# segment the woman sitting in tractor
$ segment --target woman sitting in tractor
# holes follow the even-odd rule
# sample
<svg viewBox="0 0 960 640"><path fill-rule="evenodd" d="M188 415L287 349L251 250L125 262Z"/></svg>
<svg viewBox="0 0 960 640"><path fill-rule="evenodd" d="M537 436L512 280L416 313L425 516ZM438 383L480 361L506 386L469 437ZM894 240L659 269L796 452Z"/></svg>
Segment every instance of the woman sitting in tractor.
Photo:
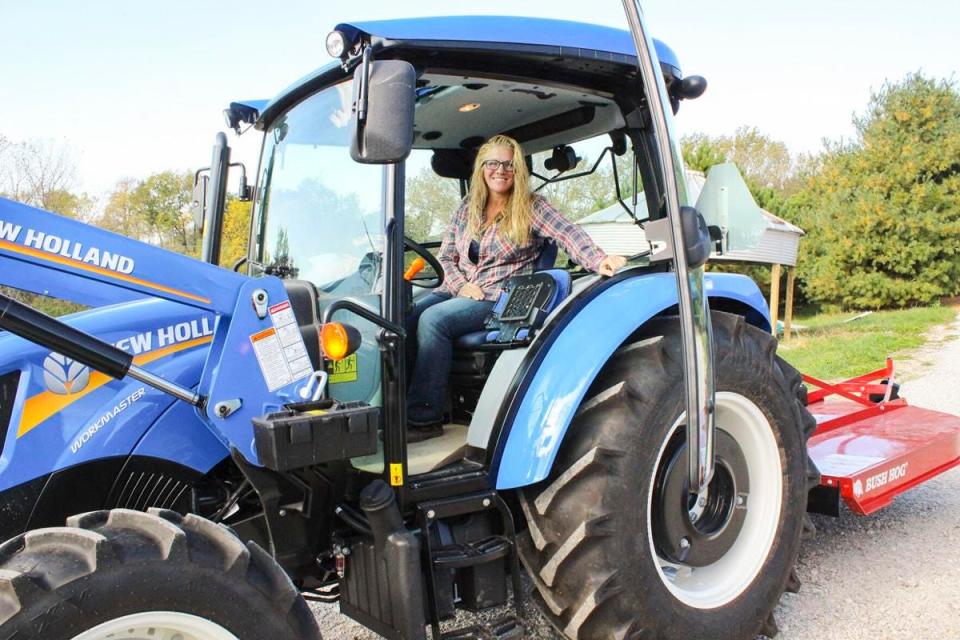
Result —
<svg viewBox="0 0 960 640"><path fill-rule="evenodd" d="M608 277L627 263L623 256L608 256L578 227L570 222L543 198L530 192L529 175L519 143L508 136L496 135L479 148L475 161L468 195L454 214L443 238L438 257L444 272L443 290L431 293L417 301L408 320L411 346L416 339L416 359L407 400L408 441L415 442L442 435L443 412L451 366L454 339L482 328L508 278L530 273L546 239L552 239L581 266Z"/></svg>

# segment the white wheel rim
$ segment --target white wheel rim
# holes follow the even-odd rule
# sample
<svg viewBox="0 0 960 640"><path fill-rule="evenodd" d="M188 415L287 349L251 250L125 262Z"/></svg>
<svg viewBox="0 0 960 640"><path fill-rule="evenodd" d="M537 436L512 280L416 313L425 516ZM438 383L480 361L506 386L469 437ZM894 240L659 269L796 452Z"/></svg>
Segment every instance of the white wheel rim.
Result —
<svg viewBox="0 0 960 640"><path fill-rule="evenodd" d="M700 609L710 609L724 606L742 594L758 575L771 550L779 523L782 504L783 482L779 449L766 416L752 401L739 394L728 392L716 392L716 427L733 437L741 449L746 463L750 488L747 513L737 539L723 557L710 565L695 568L672 563L657 555L653 539L651 517L654 483L652 478L647 499L647 527L650 550L662 582L675 597L688 606ZM658 469L669 439L667 437L660 448L653 474ZM671 433L685 421L682 415L674 425Z"/></svg>
<svg viewBox="0 0 960 640"><path fill-rule="evenodd" d="M185 613L165 611L149 611L125 616L105 622L74 637L73 640L239 640L236 636L219 625L209 620Z"/></svg>

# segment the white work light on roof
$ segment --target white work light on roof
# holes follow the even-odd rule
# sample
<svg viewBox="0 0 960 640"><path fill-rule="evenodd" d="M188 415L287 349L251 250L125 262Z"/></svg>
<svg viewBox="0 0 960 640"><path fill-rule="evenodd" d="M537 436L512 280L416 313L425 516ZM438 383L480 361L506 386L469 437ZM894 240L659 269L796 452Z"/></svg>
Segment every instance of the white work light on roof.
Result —
<svg viewBox="0 0 960 640"><path fill-rule="evenodd" d="M335 58L341 58L346 51L348 46L347 38L344 33L335 29L334 31L330 32L326 38L326 47L328 54Z"/></svg>

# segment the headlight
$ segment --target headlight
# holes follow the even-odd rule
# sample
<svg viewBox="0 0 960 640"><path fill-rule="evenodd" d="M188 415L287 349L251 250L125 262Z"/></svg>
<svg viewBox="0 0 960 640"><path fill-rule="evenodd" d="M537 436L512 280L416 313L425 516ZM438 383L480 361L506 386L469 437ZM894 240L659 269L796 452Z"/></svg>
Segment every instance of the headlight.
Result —
<svg viewBox="0 0 960 640"><path fill-rule="evenodd" d="M330 32L326 38L326 48L329 55L335 58L340 58L347 51L348 45L347 39L344 33L335 29L334 31Z"/></svg>

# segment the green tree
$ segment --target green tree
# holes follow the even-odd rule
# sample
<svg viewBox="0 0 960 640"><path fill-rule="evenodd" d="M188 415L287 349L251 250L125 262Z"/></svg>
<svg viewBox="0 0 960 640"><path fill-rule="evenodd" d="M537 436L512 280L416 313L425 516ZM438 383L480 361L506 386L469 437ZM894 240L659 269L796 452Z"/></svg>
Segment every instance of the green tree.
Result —
<svg viewBox="0 0 960 640"><path fill-rule="evenodd" d="M96 219L96 224L102 228L134 238L145 241L149 239L149 226L140 214L134 194L139 182L132 178L123 178L117 182L113 190L109 195L101 215Z"/></svg>
<svg viewBox="0 0 960 640"><path fill-rule="evenodd" d="M855 119L857 138L849 143L829 145L818 171L807 178L807 185L788 200L791 217L809 232L798 269L806 295L815 300L851 308L900 307L933 301L942 296L960 294L960 165L960 96L954 82L930 79L917 72L896 83L889 83L873 95L865 114Z"/></svg>
<svg viewBox="0 0 960 640"><path fill-rule="evenodd" d="M192 201L193 174L190 170L181 172L167 171L151 175L143 180L125 178L118 181L114 189L109 195L103 213L94 221L101 227L142 241L154 244L195 257L199 255L200 245L199 230L195 224L189 208Z"/></svg>
<svg viewBox="0 0 960 640"><path fill-rule="evenodd" d="M689 169L705 173L710 167L727 162L727 145L722 138L714 139L702 133L694 133L681 139L681 153L685 164Z"/></svg>
<svg viewBox="0 0 960 640"><path fill-rule="evenodd" d="M407 180L404 229L406 235L418 241L439 240L452 215L459 205L461 200L458 181L439 177L428 167L424 167L418 174Z"/></svg>
<svg viewBox="0 0 960 640"><path fill-rule="evenodd" d="M755 197L759 200L771 201L775 194L791 194L799 188L798 175L798 164L783 142L772 139L755 127L742 126L731 136L712 137L702 133L697 133L684 137L681 141L681 153L688 168L704 172L713 165L728 162L736 164Z"/></svg>
<svg viewBox="0 0 960 640"><path fill-rule="evenodd" d="M617 203L613 164L608 153L601 161L596 170L590 174L550 184L539 191L571 221L575 221ZM617 174L620 185L620 195L626 201L633 195L632 153L628 153L616 158ZM576 167L568 172L569 175L589 171L596 161L585 156ZM553 172L546 170L542 165L543 160L549 156L548 152L535 156L535 168L540 175L552 176ZM534 179L534 185L539 184L538 180Z"/></svg>
<svg viewBox="0 0 960 640"><path fill-rule="evenodd" d="M159 241L162 246L188 255L199 256L199 239L196 228L189 210L192 200L193 173L189 171L179 172L166 171L150 176L138 184L132 195L134 206L138 214L147 224L151 232Z"/></svg>

